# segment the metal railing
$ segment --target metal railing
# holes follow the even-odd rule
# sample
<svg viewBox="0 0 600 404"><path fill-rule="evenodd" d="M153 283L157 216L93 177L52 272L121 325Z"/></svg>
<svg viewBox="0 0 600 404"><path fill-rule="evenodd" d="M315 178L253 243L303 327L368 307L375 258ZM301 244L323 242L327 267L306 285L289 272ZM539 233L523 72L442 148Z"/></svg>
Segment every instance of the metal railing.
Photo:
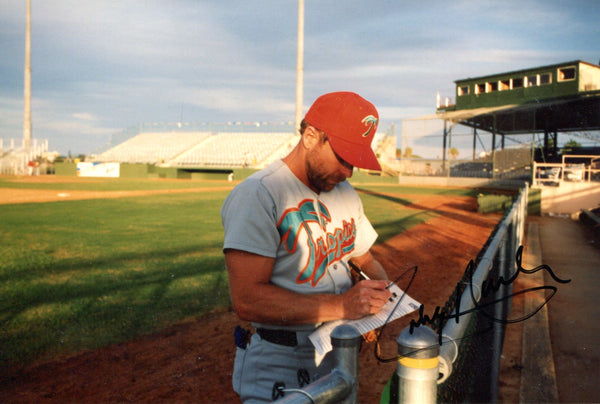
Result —
<svg viewBox="0 0 600 404"><path fill-rule="evenodd" d="M590 155L564 155L562 158L562 163L533 163L533 185L551 185L558 186L565 181L574 182L587 182L600 180L600 156Z"/></svg>
<svg viewBox="0 0 600 404"><path fill-rule="evenodd" d="M528 187L526 183L514 204L501 221L472 265L467 268L464 275L433 325L439 347L437 374L431 374L427 382L430 388L437 385L437 400L444 402L497 402L500 364L505 328L505 323L511 308L512 283L501 284L500 279L509 280L517 271L517 252L523 241L527 209ZM402 399L416 395L409 390L423 390L423 379L416 383L407 383L406 380L416 379L415 373L422 372L423 364L416 362L403 363L401 355L398 365L397 377L399 381L396 385L405 391L390 391L390 397L398 397L398 401L390 400L390 402L408 403L414 401ZM424 336L414 333L410 335L418 341L410 341L404 336L402 344L407 345L419 346L419 339L425 338L431 342L431 335ZM435 398L430 398L418 400L423 403L435 403ZM424 326L415 327L413 322L409 329L413 331ZM491 288L491 284L499 286Z"/></svg>
<svg viewBox="0 0 600 404"><path fill-rule="evenodd" d="M335 367L333 371L302 389L285 390L281 389L280 394L283 398L276 402L285 404L316 403L342 403L351 404L358 403L358 358L361 336L355 328L349 325L340 325L333 330L331 337Z"/></svg>
<svg viewBox="0 0 600 404"><path fill-rule="evenodd" d="M438 400L444 402L497 402L500 364L506 320L511 308L512 282L493 289L488 286L511 278L517 271L517 252L523 241L527 211L528 186L526 182L518 197L496 228L472 265L468 266L462 279L442 310L438 312L437 321L412 322L398 337L398 359L397 370L390 380L387 393L382 396L382 403L434 403ZM331 336L336 367L330 374L310 384L301 390L282 390L281 398L277 403L358 403L358 352L361 336L352 326L342 325L334 330Z"/></svg>
<svg viewBox="0 0 600 404"><path fill-rule="evenodd" d="M38 167L32 168L29 162L42 159L48 152L48 139L34 139L31 139L31 144L28 148L22 139L7 139L6 141L0 138L0 175L34 175L45 174L45 172Z"/></svg>

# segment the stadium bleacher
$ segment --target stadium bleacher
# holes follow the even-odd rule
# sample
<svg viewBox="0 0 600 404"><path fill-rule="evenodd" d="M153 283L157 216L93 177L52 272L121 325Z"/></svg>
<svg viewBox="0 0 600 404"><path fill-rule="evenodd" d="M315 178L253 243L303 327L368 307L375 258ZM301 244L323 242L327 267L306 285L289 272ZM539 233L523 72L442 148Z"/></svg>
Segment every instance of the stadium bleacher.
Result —
<svg viewBox="0 0 600 404"><path fill-rule="evenodd" d="M179 131L175 130L162 132L158 131L144 131L94 157L92 161L101 162L108 162L154 164L164 166L184 168L238 168L242 167L259 168L266 166L271 162L288 154L298 141L298 136L291 131L272 132L244 131L237 132L213 131ZM379 133L373 141L373 148L377 149L386 137L386 133Z"/></svg>
<svg viewBox="0 0 600 404"><path fill-rule="evenodd" d="M166 166L189 167L257 167L284 155L292 149L295 137L294 133L285 132L222 132L218 133L202 132L143 132L96 156L93 161L106 162L158 164Z"/></svg>
<svg viewBox="0 0 600 404"><path fill-rule="evenodd" d="M206 132L169 132L163 133L145 132L137 135L95 157L95 161L109 162L132 163L162 164L169 161L210 137L210 133Z"/></svg>
<svg viewBox="0 0 600 404"><path fill-rule="evenodd" d="M290 151L286 146L296 137L290 133L219 133L212 136L202 143L193 148L173 161L172 165L183 166L232 167L255 167L262 164L267 160L272 160L279 157L268 158L281 149Z"/></svg>

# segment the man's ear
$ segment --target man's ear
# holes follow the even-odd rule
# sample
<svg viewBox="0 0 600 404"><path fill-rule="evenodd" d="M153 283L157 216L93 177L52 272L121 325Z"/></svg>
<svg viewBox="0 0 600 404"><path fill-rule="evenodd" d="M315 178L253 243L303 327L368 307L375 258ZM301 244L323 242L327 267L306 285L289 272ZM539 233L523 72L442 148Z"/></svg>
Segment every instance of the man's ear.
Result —
<svg viewBox="0 0 600 404"><path fill-rule="evenodd" d="M321 140L321 136L318 130L312 126L308 126L305 130L302 136L302 143L304 147L308 150L312 150Z"/></svg>

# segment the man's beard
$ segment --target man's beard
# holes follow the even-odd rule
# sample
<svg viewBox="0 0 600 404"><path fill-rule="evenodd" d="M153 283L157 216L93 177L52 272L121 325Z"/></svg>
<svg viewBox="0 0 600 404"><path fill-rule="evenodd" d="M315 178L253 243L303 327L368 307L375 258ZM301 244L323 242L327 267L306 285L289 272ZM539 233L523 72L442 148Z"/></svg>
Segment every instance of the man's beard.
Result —
<svg viewBox="0 0 600 404"><path fill-rule="evenodd" d="M310 161L307 161L306 165L307 167L307 177L309 182L312 187L320 192L326 192L330 191L339 183L344 181L346 177L341 175L337 177L328 176L319 171L318 166L314 168Z"/></svg>

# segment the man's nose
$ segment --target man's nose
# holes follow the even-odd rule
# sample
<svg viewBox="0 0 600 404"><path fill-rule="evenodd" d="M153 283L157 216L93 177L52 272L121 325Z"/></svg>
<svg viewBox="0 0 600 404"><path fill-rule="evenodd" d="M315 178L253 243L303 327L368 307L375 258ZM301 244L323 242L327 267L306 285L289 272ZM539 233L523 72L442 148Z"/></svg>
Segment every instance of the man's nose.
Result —
<svg viewBox="0 0 600 404"><path fill-rule="evenodd" d="M342 171L347 178L348 178L352 177L353 173L353 166L346 162L345 161L342 165Z"/></svg>

